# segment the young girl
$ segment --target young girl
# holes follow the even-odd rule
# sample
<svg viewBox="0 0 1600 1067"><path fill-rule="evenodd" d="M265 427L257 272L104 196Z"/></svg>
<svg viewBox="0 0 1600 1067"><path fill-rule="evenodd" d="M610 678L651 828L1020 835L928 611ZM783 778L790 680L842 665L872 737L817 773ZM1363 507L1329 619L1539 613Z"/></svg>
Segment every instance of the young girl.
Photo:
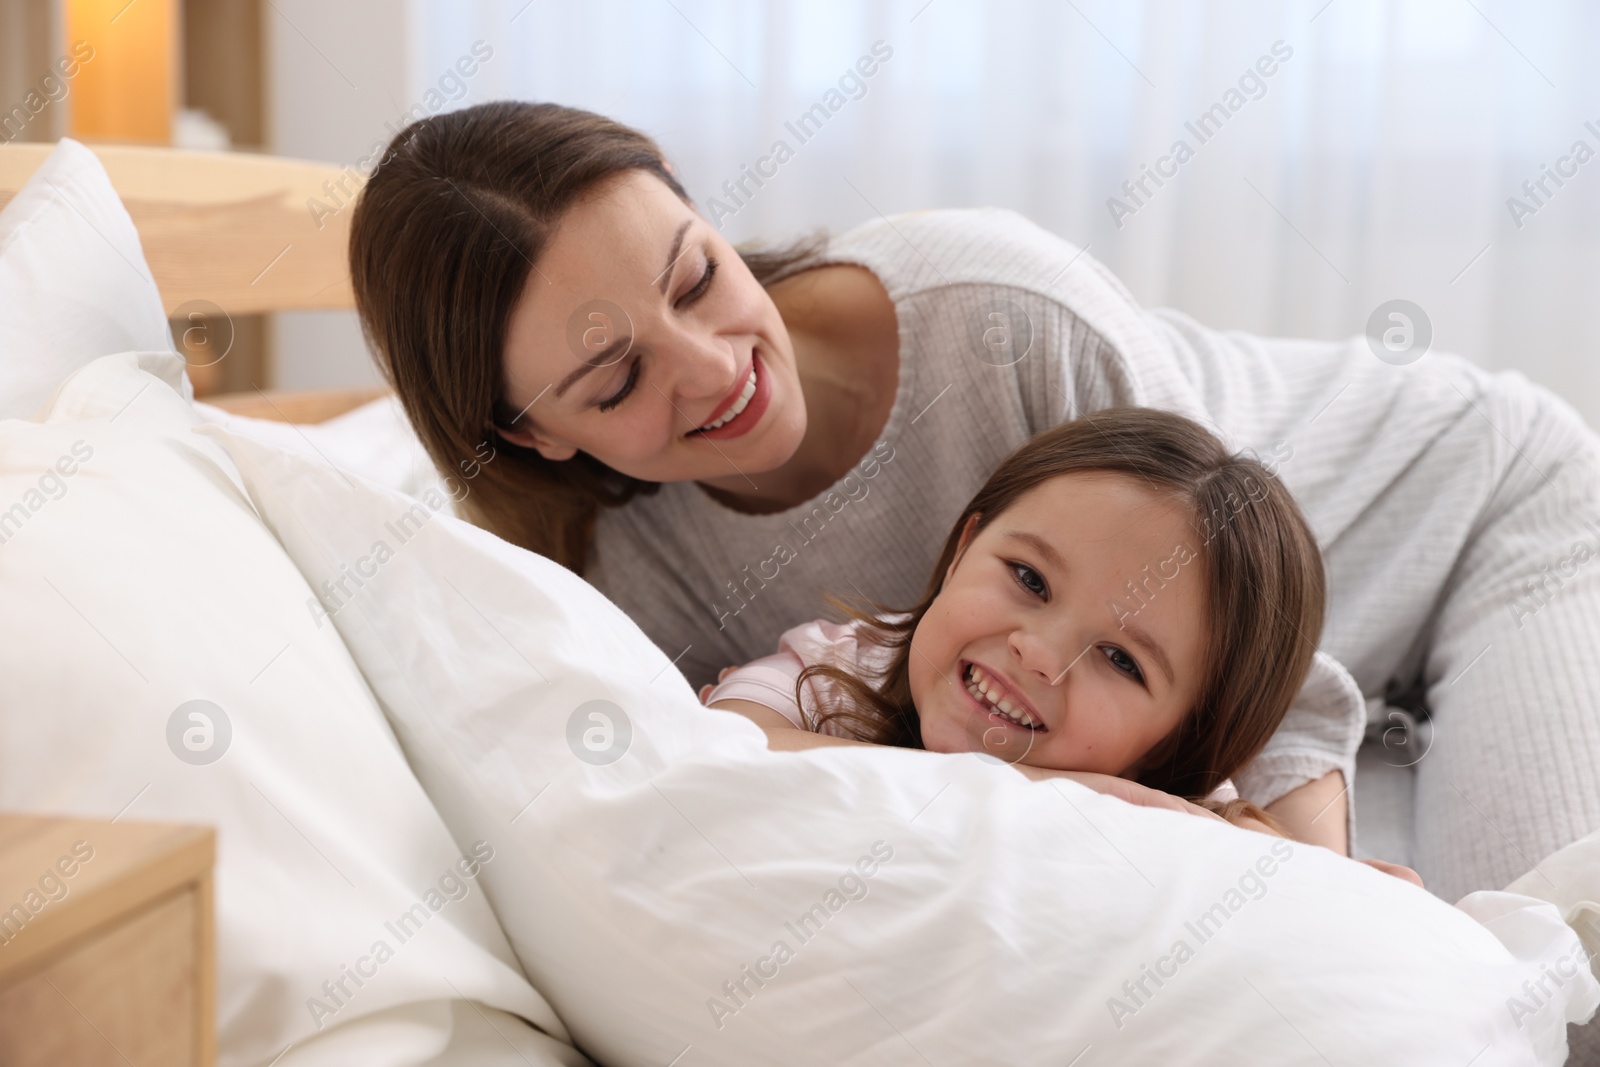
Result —
<svg viewBox="0 0 1600 1067"><path fill-rule="evenodd" d="M786 632L777 654L729 671L702 695L708 705L747 714L772 735L801 728L843 739L945 752L975 751L1044 770L1113 775L1202 803L1233 821L1281 832L1269 815L1234 794L1227 780L1261 750L1283 719L1313 660L1324 617L1324 573L1316 540L1286 488L1256 459L1231 454L1213 434L1186 418L1153 409L1106 410L1044 431L1007 457L967 506L949 535L922 601L906 612L857 613L849 624L811 622ZM1362 701L1352 682L1348 699Z"/></svg>

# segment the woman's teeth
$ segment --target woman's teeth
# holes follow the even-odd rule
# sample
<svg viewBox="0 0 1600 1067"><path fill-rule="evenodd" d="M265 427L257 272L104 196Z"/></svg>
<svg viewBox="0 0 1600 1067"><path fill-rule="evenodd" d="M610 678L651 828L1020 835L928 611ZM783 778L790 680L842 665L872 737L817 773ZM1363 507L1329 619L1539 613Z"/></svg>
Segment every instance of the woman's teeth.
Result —
<svg viewBox="0 0 1600 1067"><path fill-rule="evenodd" d="M1030 714L999 695L1004 691L996 684L976 665L972 664L969 668L964 683L969 693L998 714L1020 726L1031 729L1039 729L1043 726Z"/></svg>
<svg viewBox="0 0 1600 1067"><path fill-rule="evenodd" d="M724 425L739 415L747 406L756 389L756 368L753 362L750 374L739 397L727 411L715 421L697 428L702 431L714 430Z"/></svg>

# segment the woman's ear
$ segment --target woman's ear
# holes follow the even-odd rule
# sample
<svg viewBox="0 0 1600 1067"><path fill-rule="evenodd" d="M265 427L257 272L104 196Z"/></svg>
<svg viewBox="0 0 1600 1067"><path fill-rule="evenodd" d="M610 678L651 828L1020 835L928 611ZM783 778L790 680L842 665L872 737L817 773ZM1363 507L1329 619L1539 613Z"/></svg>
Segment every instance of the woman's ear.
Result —
<svg viewBox="0 0 1600 1067"><path fill-rule="evenodd" d="M945 573L941 585L949 583L957 564L963 556L975 534L977 525L981 518L981 512L972 512L964 522L955 553Z"/></svg>
<svg viewBox="0 0 1600 1067"><path fill-rule="evenodd" d="M571 459L577 452L576 447L556 442L534 431L526 430L507 429L493 424L490 431L509 443L538 451L544 459L554 462L559 462Z"/></svg>

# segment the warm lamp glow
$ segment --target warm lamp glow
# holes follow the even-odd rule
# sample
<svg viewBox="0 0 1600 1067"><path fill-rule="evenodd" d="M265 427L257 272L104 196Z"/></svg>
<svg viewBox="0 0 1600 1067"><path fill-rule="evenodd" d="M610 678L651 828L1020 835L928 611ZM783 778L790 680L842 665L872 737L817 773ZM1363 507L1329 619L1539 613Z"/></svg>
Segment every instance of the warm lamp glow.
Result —
<svg viewBox="0 0 1600 1067"><path fill-rule="evenodd" d="M94 48L94 62L84 65L74 81L69 133L77 138L169 144L179 90L177 0L65 0L65 26L67 42L86 41Z"/></svg>

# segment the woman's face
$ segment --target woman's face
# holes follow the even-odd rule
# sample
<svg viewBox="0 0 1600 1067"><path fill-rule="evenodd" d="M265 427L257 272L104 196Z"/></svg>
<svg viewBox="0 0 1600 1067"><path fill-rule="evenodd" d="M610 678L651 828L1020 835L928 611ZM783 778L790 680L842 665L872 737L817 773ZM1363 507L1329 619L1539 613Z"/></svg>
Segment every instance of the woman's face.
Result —
<svg viewBox="0 0 1600 1067"><path fill-rule="evenodd" d="M504 361L508 401L524 413L507 439L559 461L583 451L623 474L651 481L704 481L744 487L747 476L779 467L796 451L805 430L806 416L789 335L772 300L726 241L661 181L643 171L627 171L602 183L568 209L536 265L510 318Z"/></svg>
<svg viewBox="0 0 1600 1067"><path fill-rule="evenodd" d="M1187 508L1137 479L1099 472L1059 476L1029 491L974 536L970 520L957 556L912 638L908 677L928 751L984 751L1008 762L1132 777L1144 756L1175 729L1197 699L1204 669L1206 579Z"/></svg>

